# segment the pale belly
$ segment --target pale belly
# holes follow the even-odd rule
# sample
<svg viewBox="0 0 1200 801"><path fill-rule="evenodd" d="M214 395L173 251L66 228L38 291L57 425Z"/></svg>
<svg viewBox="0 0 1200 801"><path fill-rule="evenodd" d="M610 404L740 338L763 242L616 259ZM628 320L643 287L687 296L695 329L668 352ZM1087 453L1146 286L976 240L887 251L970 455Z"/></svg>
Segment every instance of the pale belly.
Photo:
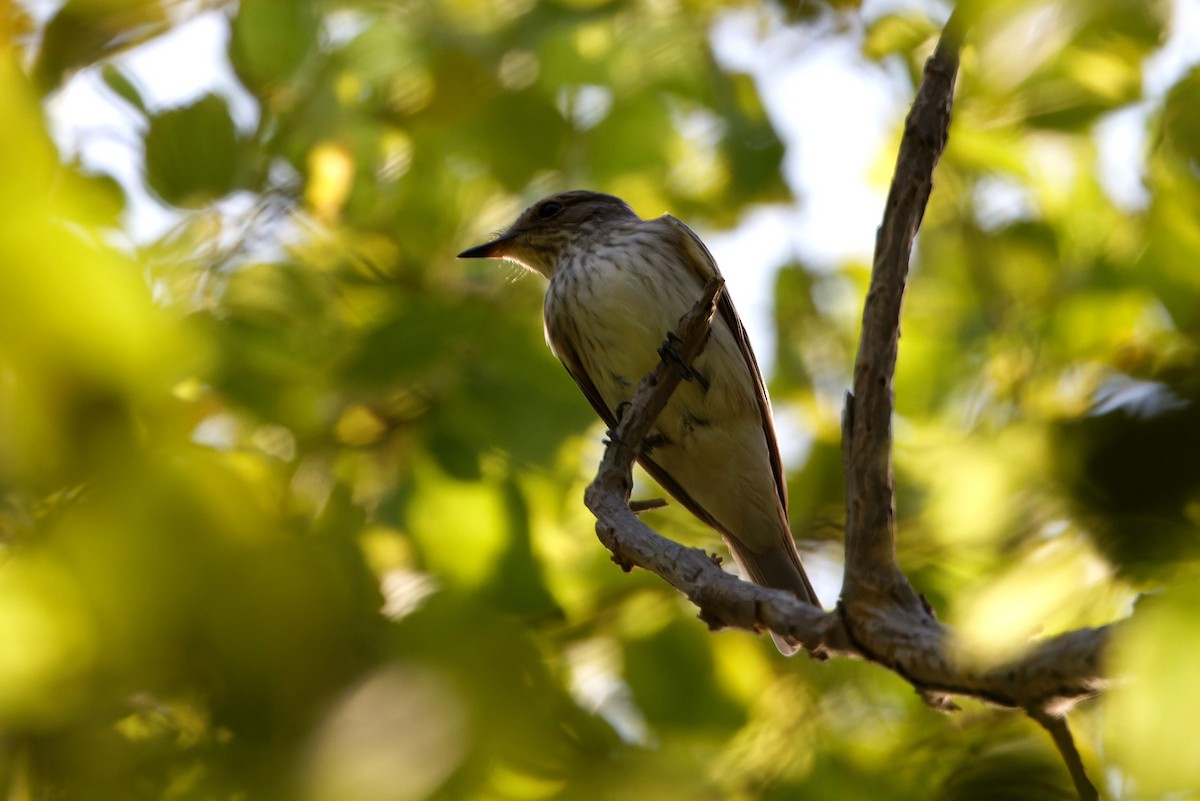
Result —
<svg viewBox="0 0 1200 801"><path fill-rule="evenodd" d="M707 388L698 380L680 382L652 432L652 458L680 484L681 488L751 549L772 547L780 535L781 511L754 381L732 331L721 317L714 320L711 336L692 368L707 381ZM630 401L639 382L659 361L658 349L702 292L699 284L671 292L646 264L618 271L602 263L589 265L586 280L552 281L546 303L547 334L552 348L568 342L611 411Z"/></svg>

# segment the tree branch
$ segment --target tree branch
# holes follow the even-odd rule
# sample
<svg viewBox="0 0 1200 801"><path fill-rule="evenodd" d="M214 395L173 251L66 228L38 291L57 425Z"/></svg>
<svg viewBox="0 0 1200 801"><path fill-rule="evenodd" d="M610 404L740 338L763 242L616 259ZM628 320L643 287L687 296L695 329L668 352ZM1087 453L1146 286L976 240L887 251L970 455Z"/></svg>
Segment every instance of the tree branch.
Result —
<svg viewBox="0 0 1200 801"><path fill-rule="evenodd" d="M814 647L843 652L848 646L837 616L820 610L788 594L753 585L723 571L718 560L699 549L685 547L654 532L638 519L628 504L632 485L632 466L642 442L691 363L704 347L724 282L716 276L706 284L704 295L678 323L678 360L663 358L642 381L608 444L596 478L587 489L583 500L597 518L597 535L612 553L614 561L627 571L636 566L652 571L683 593L700 608L700 616L711 628L734 627L757 631L764 626Z"/></svg>
<svg viewBox="0 0 1200 801"><path fill-rule="evenodd" d="M1042 709L1029 709L1029 715L1048 731L1067 766L1081 801L1099 801L1100 795L1087 776L1080 753L1076 747L1065 716L1050 713Z"/></svg>
<svg viewBox="0 0 1200 801"><path fill-rule="evenodd" d="M1109 684L1100 667L1114 626L1072 631L1037 643L1026 653L1002 665L964 663L954 646L953 636L912 588L897 562L892 465L893 379L898 349L901 307L912 247L932 188L932 174L947 140L963 25L955 11L928 62L902 137L896 168L877 240L871 281L864 308L861 341L855 365L853 393L847 393L843 422L843 453L847 486L846 564L842 597L835 612L824 612L785 593L742 581L724 571L715 557L664 538L643 524L629 506L633 464L645 437L694 358L704 346L723 284L718 278L709 282L699 303L679 322L680 360L663 360L643 380L609 443L597 475L585 494L585 502L597 519L597 535L625 571L637 566L655 573L687 596L710 628L735 627L756 631L766 628L803 643L811 653L871 660L906 678L933 707L953 710L952 696L972 696L1002 706L1024 709L1051 733L1085 801L1097 798L1062 716L1073 703L1101 692Z"/></svg>
<svg viewBox="0 0 1200 801"><path fill-rule="evenodd" d="M703 347L722 284L714 278L703 297L678 325L680 360L663 359L641 383L607 447L596 478L585 491L585 503L597 519L597 536L624 570L640 567L656 574L688 597L710 628L734 627L754 631L766 628L804 643L810 651L877 662L901 675L938 708L952 708L946 699L951 695L973 696L1005 707L1065 709L1072 702L1095 695L1108 685L1099 667L1113 626L1069 632L1043 641L1018 658L1000 665L977 665L955 659L951 632L934 619L922 604L917 610L895 603L863 605L852 615L844 602L833 612L823 612L785 592L745 582L724 571L715 557L660 536L639 520L629 505L633 464L641 443L690 364Z"/></svg>
<svg viewBox="0 0 1200 801"><path fill-rule="evenodd" d="M853 393L847 395L843 423L843 452L847 485L846 560L843 596L882 593L907 606L914 606L915 596L896 561L893 476L891 466L893 395L892 383L897 358L901 307L913 243L931 191L933 170L947 142L960 45L959 27L953 15L926 66L923 79L905 126L882 222L878 228L872 275L863 314L860 344L855 364Z"/></svg>

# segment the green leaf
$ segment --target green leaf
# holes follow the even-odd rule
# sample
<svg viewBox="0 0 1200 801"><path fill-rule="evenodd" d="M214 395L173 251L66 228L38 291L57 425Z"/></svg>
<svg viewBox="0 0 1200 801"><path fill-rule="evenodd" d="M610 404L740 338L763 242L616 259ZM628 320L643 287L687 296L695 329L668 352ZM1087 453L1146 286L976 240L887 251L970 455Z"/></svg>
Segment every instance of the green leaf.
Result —
<svg viewBox="0 0 1200 801"><path fill-rule="evenodd" d="M109 0L105 3L94 0L68 0L54 15L45 27L33 69L33 73L40 88L47 93L57 88L77 70L90 66L98 61L161 32L166 25L167 17L161 3L154 0Z"/></svg>
<svg viewBox="0 0 1200 801"><path fill-rule="evenodd" d="M202 206L225 195L236 187L241 157L241 144L226 102L217 95L209 94L191 104L152 115L145 137L145 153L147 181L151 189L165 202L179 207L192 208Z"/></svg>
<svg viewBox="0 0 1200 801"><path fill-rule="evenodd" d="M1200 464L1192 457L1200 448L1200 399L1184 395L1185 389L1149 381L1127 387L1128 400L1122 406L1119 395L1110 402L1115 408L1102 414L1095 412L1059 423L1055 433L1055 473L1103 552L1123 571L1141 579L1171 573L1178 562L1200 557L1200 535L1188 510L1200 495Z"/></svg>
<svg viewBox="0 0 1200 801"><path fill-rule="evenodd" d="M533 307L517 321L505 318L496 308L474 303L451 303L428 298L405 308L401 315L372 330L345 362L345 376L371 391L403 386L430 398L427 437L443 468L461 478L478 474L477 455L497 447L523 462L546 463L566 435L577 433L595 418L568 376L547 350L535 323L539 311Z"/></svg>
<svg viewBox="0 0 1200 801"><path fill-rule="evenodd" d="M1116 633L1108 658L1115 675L1127 677L1127 687L1108 700L1103 718L1107 748L1144 798L1194 797L1196 787L1200 786L1200 742L1193 735L1196 720L1200 715L1200 695L1194 691L1194 666L1200 658L1200 641L1194 636L1200 623L1200 583L1193 568L1180 575L1174 588L1159 597L1144 596L1138 603L1135 614Z"/></svg>
<svg viewBox="0 0 1200 801"><path fill-rule="evenodd" d="M140 91L134 81L128 76L126 72L110 64L105 64L101 71L101 76L105 84L119 97L124 100L145 116L149 116L149 112Z"/></svg>
<svg viewBox="0 0 1200 801"><path fill-rule="evenodd" d="M724 693L714 673L712 654L707 641L709 636L696 621L675 619L653 635L628 642L625 651L626 677L639 707L655 726L688 728L714 726L725 727L738 725L744 721L744 711ZM705 699L701 704L695 699Z"/></svg>
<svg viewBox="0 0 1200 801"><path fill-rule="evenodd" d="M515 191L524 186L549 164L559 163L568 141L568 125L554 104L538 92L531 90L497 95L489 110L479 121L488 129L482 143L486 147L490 166L496 178L505 186Z"/></svg>
<svg viewBox="0 0 1200 801"><path fill-rule="evenodd" d="M303 64L315 48L319 22L316 8L312 0L242 0L233 19L229 49L230 60L238 77L255 93L261 95L287 82Z"/></svg>
<svg viewBox="0 0 1200 801"><path fill-rule="evenodd" d="M508 531L507 541L503 551L495 561L492 575L484 590L485 597L493 599L496 606L517 615L544 619L548 617L562 618L562 610L546 586L543 574L543 566L534 551L532 538L529 503L517 482L509 475L500 488L503 499Z"/></svg>
<svg viewBox="0 0 1200 801"><path fill-rule="evenodd" d="M674 124L662 97L652 94L642 93L629 97L616 100L609 114L597 125L587 133L587 153L593 172L599 183L607 183L631 173L646 172L661 172L668 160L666 150Z"/></svg>
<svg viewBox="0 0 1200 801"><path fill-rule="evenodd" d="M919 46L938 33L931 20L926 15L915 13L894 13L883 15L869 24L863 44L863 52L866 57L875 61L881 61L891 55L901 55L906 58Z"/></svg>
<svg viewBox="0 0 1200 801"><path fill-rule="evenodd" d="M1164 149L1173 156L1192 169L1200 162L1200 68L1193 68L1170 89L1165 102L1160 122Z"/></svg>

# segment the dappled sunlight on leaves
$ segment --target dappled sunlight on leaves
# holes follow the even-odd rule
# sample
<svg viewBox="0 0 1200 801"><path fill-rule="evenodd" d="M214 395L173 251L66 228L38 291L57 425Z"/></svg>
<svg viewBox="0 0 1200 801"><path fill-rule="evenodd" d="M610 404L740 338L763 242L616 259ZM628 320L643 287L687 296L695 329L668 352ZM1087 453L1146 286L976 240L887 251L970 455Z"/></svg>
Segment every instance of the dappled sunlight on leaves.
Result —
<svg viewBox="0 0 1200 801"><path fill-rule="evenodd" d="M961 637L957 644L965 658L986 664L997 664L1018 657L1037 637L1048 636L1084 626L1099 626L1127 613L1132 594L1112 585L1112 570L1077 532L1059 531L1062 526L1050 524L1046 541L1027 547L1008 571L979 582L956 598L950 617Z"/></svg>
<svg viewBox="0 0 1200 801"><path fill-rule="evenodd" d="M1139 619L1129 625L1118 642L1118 668L1129 680L1110 700L1110 711L1105 720L1105 742L1140 792L1152 797L1159 794L1180 793L1186 798L1200 783L1200 752L1191 731L1200 712L1192 668L1198 659L1195 631L1200 622L1200 589L1194 569L1184 574L1175 589L1159 597L1149 597L1139 603Z"/></svg>
<svg viewBox="0 0 1200 801"><path fill-rule="evenodd" d="M510 265L459 263L453 254L496 233L534 198L571 186L617 193L647 217L669 211L700 230L735 226L755 204L791 204L781 123L753 78L719 62L710 35L729 2L415 0L411 2L72 0L38 17L18 3L0 53L0 643L0 781L7 798L522 799L1064 798L1070 783L1033 725L975 703L954 720L930 711L902 679L872 664L779 659L766 636L708 631L685 598L646 572L622 573L592 535L594 520L580 503L606 434L546 347L539 313L544 282ZM989 661L1017 653L1034 637L1120 617L1136 589L1153 591L1114 648L1116 670L1131 677L1084 735L1084 750L1108 769L1119 799L1152 799L1196 786L1191 678L1200 501L1197 359L1200 354L1200 79L1194 68L1153 104L1144 152L1131 153L1147 193L1138 203L1119 203L1100 182L1096 124L1143 101L1143 64L1171 30L1165 2L1021 0L964 4L978 19L963 64L954 127L916 247L894 391L900 561L941 617L962 627L965 652ZM791 522L798 535L836 547L844 517L840 414L853 363L868 266L789 264L775 274L773 403L798 441L786 445ZM867 68L915 79L942 22L907 9L862 21L857 2L789 3L760 17L765 30L856 42ZM219 60L231 83L163 103L125 55L205 13L225 35ZM132 152L133 170L87 168L48 132L47 110L76 76L88 76L130 126L85 134ZM723 555L720 538L675 505L642 518L681 542ZM168 220L156 234L132 234L147 208ZM891 152L854 154L887 179ZM634 498L664 494L639 476Z"/></svg>
<svg viewBox="0 0 1200 801"><path fill-rule="evenodd" d="M424 798L447 779L465 756L469 735L466 711L450 685L435 672L404 666L393 666L372 674L338 700L315 734L305 769L307 790L302 796L317 801L339 801L350 798L365 801L401 801Z"/></svg>
<svg viewBox="0 0 1200 801"><path fill-rule="evenodd" d="M0 661L0 718L34 730L60 725L77 713L85 699L83 692L96 665L99 632L85 596L73 577L53 560L32 554L27 557L8 560L0 571L0 634L6 642L21 645L6 650Z"/></svg>

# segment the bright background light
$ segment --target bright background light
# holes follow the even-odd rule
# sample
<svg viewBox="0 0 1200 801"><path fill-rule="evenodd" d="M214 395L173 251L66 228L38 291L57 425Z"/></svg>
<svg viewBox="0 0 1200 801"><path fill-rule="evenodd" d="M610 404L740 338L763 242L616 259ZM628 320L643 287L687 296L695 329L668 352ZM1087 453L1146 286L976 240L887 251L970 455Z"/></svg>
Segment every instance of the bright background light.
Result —
<svg viewBox="0 0 1200 801"><path fill-rule="evenodd" d="M879 163L894 158L883 150L911 103L911 90L899 64L867 65L861 55L864 27L887 12L916 11L937 15L940 4L923 0L866 0L854 25L835 31L814 27L787 27L771 5L730 10L718 18L711 33L716 56L724 65L754 75L768 112L786 146L785 177L799 201L792 205L763 206L750 210L732 231L700 231L722 267L765 372L772 372L775 347L772 319L775 271L785 263L798 262L810 270L827 271L847 262L869 263L887 188L871 171ZM73 76L48 104L52 130L62 151L92 171L109 174L122 183L129 199L125 225L134 242L148 242L165 233L181 216L148 195L141 180L140 118L108 89L94 70L85 70ZM194 15L168 32L112 60L134 80L151 108L176 107L211 91L227 99L239 129L250 132L257 123L257 105L234 76L225 57L229 32L226 16L218 10ZM1144 100L1105 117L1095 128L1101 184L1120 207L1133 210L1147 203L1144 180L1146 118L1158 107L1166 90L1200 57L1200 0L1174 0L1170 41L1143 66ZM994 181L979 200L995 224L1022 215L1023 198L1011 195L1003 181ZM32 1L26 5L40 20L49 18L58 4Z"/></svg>

